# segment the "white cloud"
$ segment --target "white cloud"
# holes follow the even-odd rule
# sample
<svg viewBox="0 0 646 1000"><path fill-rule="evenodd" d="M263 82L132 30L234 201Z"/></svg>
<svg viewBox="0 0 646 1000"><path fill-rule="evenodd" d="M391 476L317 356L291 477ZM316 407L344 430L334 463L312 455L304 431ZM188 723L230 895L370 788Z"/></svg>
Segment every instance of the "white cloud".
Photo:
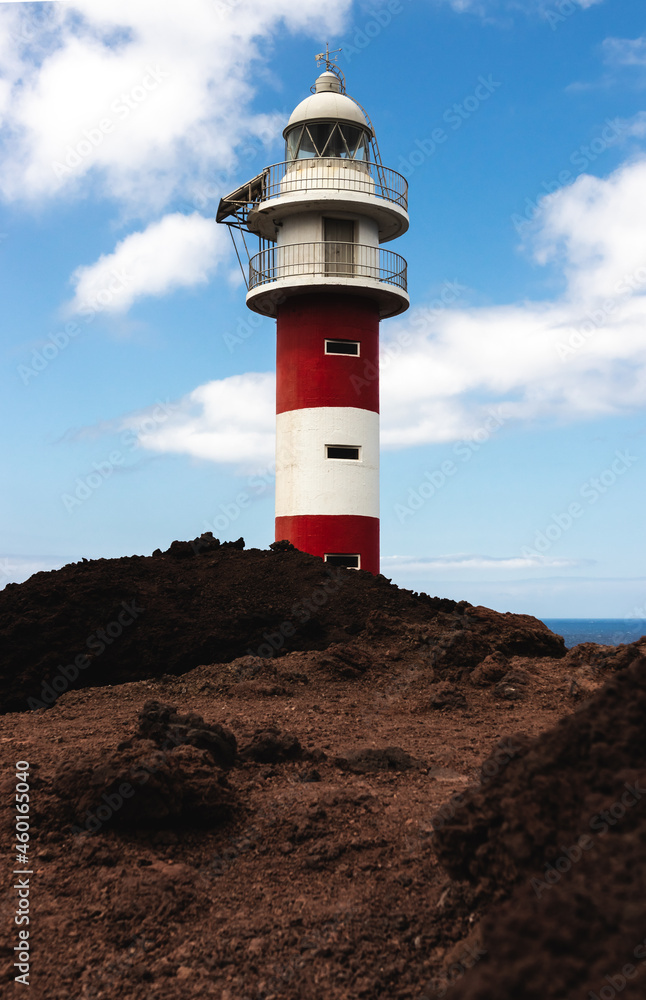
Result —
<svg viewBox="0 0 646 1000"><path fill-rule="evenodd" d="M563 619L564 615L583 618L624 619L618 625L614 642L632 642L644 632L646 615L644 578L617 578L585 577L564 573L558 576L533 575L527 578L506 577L500 574L488 579L469 579L457 575L421 573L416 577L402 573L400 578L395 571L385 570L401 586L430 593L440 592L442 596L458 601L466 599L473 605L480 605L503 612L526 614L530 608L536 616L542 619Z"/></svg>
<svg viewBox="0 0 646 1000"><path fill-rule="evenodd" d="M227 248L221 226L217 227L213 221L195 213L189 216L175 212L150 225L143 231L130 234L117 245L113 253L102 256L92 265L78 267L72 277L75 288L75 297L69 308L72 313L91 314L96 312L123 313L140 297L148 295L160 296L180 287L190 287L206 282L224 256Z"/></svg>
<svg viewBox="0 0 646 1000"><path fill-rule="evenodd" d="M64 560L49 557L19 556L0 556L0 590L10 583L22 583L37 572L55 570L64 565Z"/></svg>
<svg viewBox="0 0 646 1000"><path fill-rule="evenodd" d="M501 11L513 13L519 12L524 14L541 13L547 10L563 19L575 12L577 6L583 9L605 2L602 0L573 0L573 6L569 8L552 0L434 0L435 3L448 3L456 13L472 13L477 14L487 19Z"/></svg>
<svg viewBox="0 0 646 1000"><path fill-rule="evenodd" d="M533 248L537 263L557 265L567 286L561 298L547 303L531 302L486 308L448 309L441 313L419 307L386 329L386 347L408 334L411 342L384 368L381 380L384 446L395 447L468 437L483 425L493 405L503 405L506 420L574 419L619 413L646 403L646 246L642 237L646 226L646 159L642 158L622 167L605 180L583 175L572 185L542 199L542 211L535 229Z"/></svg>
<svg viewBox="0 0 646 1000"><path fill-rule="evenodd" d="M91 175L102 181L104 192L139 211L148 206L159 212L172 196L212 179L214 170L232 168L236 151L253 135L274 141L280 134L272 118L251 112L254 87L250 69L257 61L261 41L268 41L281 30L337 33L351 0L330 0L322 6L313 0L251 0L229 4L212 0L187 0L159 5L158 0L71 0L66 4L0 5L0 107L1 193L7 200L34 199L83 188L83 181ZM41 7L44 13L36 18L35 9Z"/></svg>
<svg viewBox="0 0 646 1000"><path fill-rule="evenodd" d="M603 42L605 60L613 65L634 66L646 66L646 35L635 39L606 38Z"/></svg>
<svg viewBox="0 0 646 1000"><path fill-rule="evenodd" d="M428 571L463 570L478 570L499 571L556 568L572 568L591 564L589 560L571 559L541 555L498 557L479 555L458 554L435 557L389 556L382 557L381 562L382 570L395 573L420 573Z"/></svg>
<svg viewBox="0 0 646 1000"><path fill-rule="evenodd" d="M543 200L543 216L536 242L536 257L539 262L556 261L561 264L568 282L568 296L571 301L592 302L616 294L616 286L627 276L646 265L646 248L643 237L646 224L646 157L616 170L607 180L583 174L574 185L570 185Z"/></svg>
<svg viewBox="0 0 646 1000"><path fill-rule="evenodd" d="M626 137L635 137L641 139L646 138L646 112L642 111L637 114L631 119L626 122L627 127L626 132Z"/></svg>
<svg viewBox="0 0 646 1000"><path fill-rule="evenodd" d="M122 428L134 430L142 446L158 452L187 454L195 458L233 465L240 471L255 471L256 467L270 465L274 457L275 401L275 376L271 373L247 373L209 382L199 387L178 403L163 424L142 432L142 413L131 414L122 421Z"/></svg>

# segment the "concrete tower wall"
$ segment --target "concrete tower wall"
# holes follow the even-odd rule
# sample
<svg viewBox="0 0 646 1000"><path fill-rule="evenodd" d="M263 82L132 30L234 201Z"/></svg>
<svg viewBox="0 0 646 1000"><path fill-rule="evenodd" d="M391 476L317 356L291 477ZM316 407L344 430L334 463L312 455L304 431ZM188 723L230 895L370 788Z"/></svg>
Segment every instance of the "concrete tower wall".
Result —
<svg viewBox="0 0 646 1000"><path fill-rule="evenodd" d="M277 360L276 539L288 538L295 546L316 555L354 553L360 556L360 568L379 573L379 395L378 380L379 306L371 299L335 293L297 296L280 305L277 318ZM358 355L326 353L326 339L356 342ZM328 446L358 447L359 459L328 458Z"/></svg>
<svg viewBox="0 0 646 1000"><path fill-rule="evenodd" d="M296 296L287 300L279 307L277 319L277 413L306 407L335 406L355 407L379 412L379 386L378 371L379 349L379 307L372 299L330 292ZM330 338L360 342L358 356L325 354L325 340Z"/></svg>

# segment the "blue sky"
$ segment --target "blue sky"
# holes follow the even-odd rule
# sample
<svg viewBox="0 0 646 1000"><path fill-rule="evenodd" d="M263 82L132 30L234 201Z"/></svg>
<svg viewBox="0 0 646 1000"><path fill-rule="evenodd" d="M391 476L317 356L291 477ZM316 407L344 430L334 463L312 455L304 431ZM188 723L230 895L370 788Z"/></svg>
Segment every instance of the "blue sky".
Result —
<svg viewBox="0 0 646 1000"><path fill-rule="evenodd" d="M641 0L454 0L380 2L257 0L73 0L51 3L0 3L0 285L2 297L3 479L0 542L0 585L78 559L145 553L207 530L263 548L273 539L273 420L274 324L246 311L242 281L227 233L212 220L220 197L283 156L282 127L317 75L314 53L338 46L349 92L368 108L386 164L409 177L411 229L390 247L408 259L411 310L382 324L382 571L405 587L540 617L646 617L643 512L646 460L646 31Z"/></svg>

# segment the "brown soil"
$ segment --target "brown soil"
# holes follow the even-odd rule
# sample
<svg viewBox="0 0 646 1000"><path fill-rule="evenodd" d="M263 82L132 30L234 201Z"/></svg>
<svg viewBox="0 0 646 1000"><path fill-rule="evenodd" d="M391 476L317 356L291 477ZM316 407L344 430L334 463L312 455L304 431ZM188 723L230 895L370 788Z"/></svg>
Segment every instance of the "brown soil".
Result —
<svg viewBox="0 0 646 1000"><path fill-rule="evenodd" d="M482 1000L495 994L498 1000L566 996L572 999L600 995L606 1000L620 991L624 997L644 998L646 992L646 739L646 639L604 657L607 669L630 662L598 695L528 746L484 787L468 793L463 803L437 829L434 846L439 860L455 879L468 879L479 899L510 899L504 907L495 909L482 924L482 936L487 955L457 995L463 1000Z"/></svg>
<svg viewBox="0 0 646 1000"><path fill-rule="evenodd" d="M6 712L45 706L70 687L103 685L169 674L179 675L203 663L228 662L248 652L266 657L292 650L321 650L359 634L400 639L401 619L417 627L416 635L433 652L434 660L446 676L476 665L488 653L499 648L508 654L563 656L564 643L537 620L528 616L502 615L468 605L399 589L383 576L326 566L322 560L294 550L288 543L277 543L269 550L244 550L244 541L221 544L209 534L191 542L174 542L166 553L78 562L55 571L36 574L22 585L9 585L0 594L0 703Z"/></svg>
<svg viewBox="0 0 646 1000"><path fill-rule="evenodd" d="M324 564L300 553L217 547L181 558L174 554L85 563L35 577L0 594L0 636L13 643L3 665L4 690L16 712L0 717L3 801L12 803L16 760L30 761L32 996L41 1000L131 998L138 1000L302 1000L372 998L530 998L582 1000L621 972L619 940L635 948L630 936L646 915L643 808L640 803L571 870L538 897L529 882L580 835L582 821L615 803L625 782L643 781L646 671L634 647L579 647L571 652L537 620L403 592L384 579L342 570L338 592L328 592ZM63 691L49 708L26 712L24 700L84 648L86 635L111 621L122 600L147 608L78 678L99 686ZM12 857L2 855L0 975L13 996L15 934ZM233 654L259 649L265 632L285 639L277 656L234 655L202 660L192 644ZM317 592L328 595L303 624L289 616L295 604ZM12 844L12 809L2 811L1 842ZM295 623L293 635L278 631L285 620Z"/></svg>

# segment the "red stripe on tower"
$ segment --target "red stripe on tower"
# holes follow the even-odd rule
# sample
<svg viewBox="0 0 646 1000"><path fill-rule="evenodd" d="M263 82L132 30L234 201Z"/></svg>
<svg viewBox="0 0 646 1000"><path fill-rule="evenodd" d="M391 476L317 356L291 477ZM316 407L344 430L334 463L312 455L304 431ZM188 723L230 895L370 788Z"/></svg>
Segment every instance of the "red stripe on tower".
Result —
<svg viewBox="0 0 646 1000"><path fill-rule="evenodd" d="M328 554L356 554L360 556L360 568L375 574L379 574L379 537L380 525L379 518L355 516L338 516L305 515L292 517L276 517L276 540L289 539L298 549L323 558Z"/></svg>
<svg viewBox="0 0 646 1000"><path fill-rule="evenodd" d="M400 236L408 227L406 180L381 163L371 124L358 104L346 95L340 71L331 63L316 81L315 93L297 105L285 129L286 162L274 165L220 202L218 221L232 218L270 244L251 260L247 304L252 310L277 319L276 540L287 538L298 548L335 563L379 573L379 320L407 310L406 261L379 245Z"/></svg>
<svg viewBox="0 0 646 1000"><path fill-rule="evenodd" d="M357 407L379 413L379 304L369 299L331 293L325 294L299 295L279 305L277 318L276 413L308 407L329 406Z"/></svg>

